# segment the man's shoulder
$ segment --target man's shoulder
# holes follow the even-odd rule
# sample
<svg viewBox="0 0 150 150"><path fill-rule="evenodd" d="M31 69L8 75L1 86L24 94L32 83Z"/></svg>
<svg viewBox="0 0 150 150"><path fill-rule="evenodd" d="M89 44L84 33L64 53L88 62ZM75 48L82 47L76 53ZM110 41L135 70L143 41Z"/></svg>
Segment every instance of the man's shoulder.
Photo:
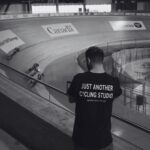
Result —
<svg viewBox="0 0 150 150"><path fill-rule="evenodd" d="M86 72L82 73L79 73L75 75L74 74L74 79L78 79L83 78L86 76Z"/></svg>
<svg viewBox="0 0 150 150"><path fill-rule="evenodd" d="M81 72L83 73L79 73L74 76L78 76L76 77L80 76L84 76L88 74L88 72Z"/></svg>
<svg viewBox="0 0 150 150"><path fill-rule="evenodd" d="M93 76L95 78L104 78L105 80L108 79L108 81L112 81L116 82L119 81L118 77L115 77L107 73L100 74L96 74L88 72L82 72L84 73L79 73L74 76L75 79L83 79L81 78L85 79L87 77L92 77Z"/></svg>
<svg viewBox="0 0 150 150"><path fill-rule="evenodd" d="M118 77L115 77L107 73L106 72L106 76L109 78L116 79Z"/></svg>
<svg viewBox="0 0 150 150"><path fill-rule="evenodd" d="M106 74L109 79L114 81L117 82L119 81L119 78L117 77L115 77L109 74Z"/></svg>

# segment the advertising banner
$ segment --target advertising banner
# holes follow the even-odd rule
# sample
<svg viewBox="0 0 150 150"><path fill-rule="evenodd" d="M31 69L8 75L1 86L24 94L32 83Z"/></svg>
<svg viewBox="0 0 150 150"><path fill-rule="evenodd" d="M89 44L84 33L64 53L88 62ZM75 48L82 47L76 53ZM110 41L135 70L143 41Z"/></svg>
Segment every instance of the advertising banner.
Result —
<svg viewBox="0 0 150 150"><path fill-rule="evenodd" d="M109 22L114 31L124 31L139 30L146 30L146 28L143 22L141 21L111 21Z"/></svg>
<svg viewBox="0 0 150 150"><path fill-rule="evenodd" d="M3 30L5 31L0 31L0 49L4 51L6 53L8 53L15 48L16 48L24 44L25 44L17 35L10 30Z"/></svg>
<svg viewBox="0 0 150 150"><path fill-rule="evenodd" d="M44 29L48 34L49 35L52 37L56 37L69 35L78 34L78 33L77 29L72 25L74 24L68 23L64 23L60 24L56 24L44 25L42 26Z"/></svg>

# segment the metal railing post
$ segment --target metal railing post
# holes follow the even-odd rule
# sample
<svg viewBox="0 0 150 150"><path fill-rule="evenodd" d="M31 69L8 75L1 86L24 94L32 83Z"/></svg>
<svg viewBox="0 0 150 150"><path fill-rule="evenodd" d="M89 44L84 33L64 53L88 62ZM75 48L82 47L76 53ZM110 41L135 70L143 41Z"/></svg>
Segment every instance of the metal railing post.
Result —
<svg viewBox="0 0 150 150"><path fill-rule="evenodd" d="M126 105L126 88L124 88L124 105Z"/></svg>
<svg viewBox="0 0 150 150"><path fill-rule="evenodd" d="M49 90L49 100L51 103L51 98L50 89Z"/></svg>
<svg viewBox="0 0 150 150"><path fill-rule="evenodd" d="M109 44L107 41L107 55L109 51L108 43Z"/></svg>
<svg viewBox="0 0 150 150"><path fill-rule="evenodd" d="M59 0L56 0L56 12L59 13Z"/></svg>

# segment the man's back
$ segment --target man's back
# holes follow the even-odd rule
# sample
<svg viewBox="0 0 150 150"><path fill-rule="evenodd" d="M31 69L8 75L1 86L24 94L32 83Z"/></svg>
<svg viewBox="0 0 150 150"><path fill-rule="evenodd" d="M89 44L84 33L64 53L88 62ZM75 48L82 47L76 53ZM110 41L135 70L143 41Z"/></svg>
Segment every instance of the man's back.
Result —
<svg viewBox="0 0 150 150"><path fill-rule="evenodd" d="M85 73L77 74L74 78L72 82L71 86L68 91L68 94L73 97L74 97L76 105L75 116L75 122L73 134L73 138L74 142L81 146L89 148L101 148L105 147L109 144L112 143L111 131L111 120L110 120L112 112L112 105L114 98L118 97L121 93L121 91L118 79L111 76L105 73L97 73L87 72Z"/></svg>

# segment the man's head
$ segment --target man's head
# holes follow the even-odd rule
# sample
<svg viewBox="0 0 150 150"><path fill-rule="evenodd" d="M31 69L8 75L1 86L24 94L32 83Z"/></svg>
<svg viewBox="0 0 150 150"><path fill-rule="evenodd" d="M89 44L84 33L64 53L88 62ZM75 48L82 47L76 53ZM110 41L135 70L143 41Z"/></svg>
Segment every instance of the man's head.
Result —
<svg viewBox="0 0 150 150"><path fill-rule="evenodd" d="M94 46L93 47L89 47L86 52L86 54L85 52L86 58L88 70L90 70L96 65L102 65L103 63L104 58L104 54L103 50L98 47Z"/></svg>

